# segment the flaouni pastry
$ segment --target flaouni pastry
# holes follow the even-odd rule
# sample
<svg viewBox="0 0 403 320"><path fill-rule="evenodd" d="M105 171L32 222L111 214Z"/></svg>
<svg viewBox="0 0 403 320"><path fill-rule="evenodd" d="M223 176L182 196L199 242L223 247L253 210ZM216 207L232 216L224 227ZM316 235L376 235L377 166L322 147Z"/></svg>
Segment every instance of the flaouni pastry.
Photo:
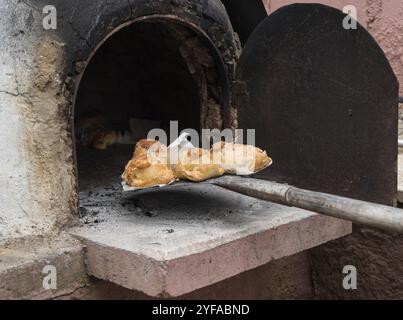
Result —
<svg viewBox="0 0 403 320"><path fill-rule="evenodd" d="M140 140L136 145L132 158L126 166L124 173L121 175L124 181L123 186L124 190L148 188L158 186L164 186L178 180L186 180L194 182L199 182L213 178L222 176L223 174L250 175L266 168L272 164L272 159L268 156L266 152L253 146L221 142L214 144L211 150L195 148L187 139L188 134L183 134L168 147L160 142L155 140Z"/></svg>
<svg viewBox="0 0 403 320"><path fill-rule="evenodd" d="M249 145L245 145L233 143L219 142L213 145L210 152L214 163L219 163L221 167L226 171L224 173L240 175L250 175L266 168L272 164L272 159L268 156L266 152L256 147Z"/></svg>
<svg viewBox="0 0 403 320"><path fill-rule="evenodd" d="M128 163L122 176L122 178L128 186L138 188L145 188L169 184L176 180L174 173L170 166L168 165L167 156L167 147L159 142L154 140L140 140L136 145L133 157Z"/></svg>
<svg viewBox="0 0 403 320"><path fill-rule="evenodd" d="M192 181L197 182L203 181L212 178L222 176L226 171L218 164L212 163L211 156L210 152L208 150L196 148L190 148L184 150L179 154L178 163L173 165L174 171L176 176L180 179L188 180Z"/></svg>
<svg viewBox="0 0 403 320"><path fill-rule="evenodd" d="M106 150L110 146L114 145L118 141L119 135L117 131L111 129L111 125L104 114L97 112L92 112L78 118L76 125L76 136L78 144L83 146L100 150Z"/></svg>

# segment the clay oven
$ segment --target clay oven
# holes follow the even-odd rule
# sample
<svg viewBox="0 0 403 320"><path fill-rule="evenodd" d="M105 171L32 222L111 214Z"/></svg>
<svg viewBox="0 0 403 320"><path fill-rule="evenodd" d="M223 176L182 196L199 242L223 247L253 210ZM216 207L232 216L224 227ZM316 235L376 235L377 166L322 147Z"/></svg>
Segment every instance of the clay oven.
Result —
<svg viewBox="0 0 403 320"><path fill-rule="evenodd" d="M114 210L116 201L120 202L119 177L132 152L135 139L142 138L154 127L168 129L170 121L178 121L179 129L228 128L256 129L256 144L269 150L275 164L259 178L289 183L299 187L390 205L396 203L397 120L398 86L396 78L380 47L362 26L354 30L343 30L344 14L336 9L317 4L285 6L268 16L256 12L243 21L240 17L248 13L231 6L232 1L206 0L91 0L83 1L49 0L22 1L7 0L0 7L1 24L5 31L1 36L0 59L0 140L0 247L18 244L18 249L32 241L49 237L59 239L73 227L80 224L80 218L107 205ZM270 244L278 259L351 233L351 225L305 213L303 218L293 211L289 216L291 228L281 226L265 230L275 241L268 243L266 238L253 235L253 241L261 243L258 251L249 241L236 264L220 269L221 274L215 278L206 268L186 274L190 280L179 286L173 281L171 296L180 295L268 263L274 257L265 251ZM253 215L261 211L249 209L255 205L270 212L273 204L242 199L238 207L238 196L219 191L207 205L202 198L195 196L207 213L219 206L221 212L232 204L241 217L234 225L241 225L243 210ZM88 144L88 125L90 117L98 119L112 136ZM43 26L43 8L48 5L57 8L57 28L46 30ZM167 294L165 285L167 273L161 275L162 282L146 291L135 281L131 289L142 290L154 296ZM325 220L324 234L306 231L318 227ZM216 254L217 265L225 265L225 255ZM166 265L163 260L155 269L157 278ZM198 204L190 197L183 205L195 208ZM295 245L282 246L284 238L293 240ZM138 272L141 285L148 282ZM180 266L187 269L187 255ZM242 254L251 254L250 259L242 259ZM200 272L202 281L193 281ZM125 286L125 278L117 284ZM299 241L300 235L308 240ZM168 205L171 199L165 195ZM85 274L82 268L77 274Z"/></svg>

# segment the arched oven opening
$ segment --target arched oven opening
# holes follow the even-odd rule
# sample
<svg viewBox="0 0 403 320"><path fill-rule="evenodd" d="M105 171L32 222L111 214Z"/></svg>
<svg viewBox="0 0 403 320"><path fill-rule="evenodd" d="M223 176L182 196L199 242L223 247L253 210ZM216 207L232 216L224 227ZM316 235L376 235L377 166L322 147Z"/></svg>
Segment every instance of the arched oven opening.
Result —
<svg viewBox="0 0 403 320"><path fill-rule="evenodd" d="M136 141L146 137L151 129L160 128L166 131L169 139L170 121L178 121L179 132L184 129L191 128L198 131L206 127L221 128L225 95L222 83L221 65L208 38L183 22L164 18L147 19L143 18L122 28L111 35L95 52L86 67L76 92L74 112L74 127L76 143L76 157L78 181L81 205L95 194L103 195L112 189L116 191L120 190L120 177L128 160L131 158Z"/></svg>

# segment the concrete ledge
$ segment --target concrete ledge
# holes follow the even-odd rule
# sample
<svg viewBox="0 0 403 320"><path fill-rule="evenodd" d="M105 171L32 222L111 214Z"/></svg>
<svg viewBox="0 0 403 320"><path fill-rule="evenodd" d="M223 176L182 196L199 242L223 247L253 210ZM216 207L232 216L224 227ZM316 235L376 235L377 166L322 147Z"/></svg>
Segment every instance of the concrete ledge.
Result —
<svg viewBox="0 0 403 320"><path fill-rule="evenodd" d="M135 202L141 200L144 206L153 207L153 215L147 215L141 211L133 210L132 214L102 213L97 214L98 224L90 223L82 227L71 230L72 234L83 240L86 246L87 264L89 274L127 288L143 292L153 297L176 297L210 285L277 259L297 253L351 233L351 223L320 215L307 211L258 200L216 187L201 184L188 187L172 187L162 190L137 193L124 200Z"/></svg>
<svg viewBox="0 0 403 320"><path fill-rule="evenodd" d="M0 248L0 299L10 300L19 299L50 299L69 294L86 285L87 279L82 246L80 242L68 235L56 235L51 238L39 238L20 239L16 242ZM43 281L47 274L42 273L43 268L48 265L54 266L56 271L56 289L45 289L43 285Z"/></svg>

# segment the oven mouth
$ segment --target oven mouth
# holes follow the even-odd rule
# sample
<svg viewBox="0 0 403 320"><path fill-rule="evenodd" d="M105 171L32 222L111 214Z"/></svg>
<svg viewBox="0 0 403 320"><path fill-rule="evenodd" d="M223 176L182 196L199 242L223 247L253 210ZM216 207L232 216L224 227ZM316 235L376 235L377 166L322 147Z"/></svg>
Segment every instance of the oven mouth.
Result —
<svg viewBox="0 0 403 320"><path fill-rule="evenodd" d="M169 135L170 121L178 121L179 131L189 128L199 131L204 128L222 128L229 97L229 91L224 69L224 64L216 47L207 35L196 26L178 17L160 15L140 18L122 25L109 34L93 52L77 82L74 104L74 129L77 182L81 208L90 194L98 193L102 194L111 188L120 190L121 175L127 162L131 158L136 141L146 137L150 129L161 128ZM116 133L117 141L108 146L108 138L92 138L98 130ZM90 125L96 122L96 129Z"/></svg>

